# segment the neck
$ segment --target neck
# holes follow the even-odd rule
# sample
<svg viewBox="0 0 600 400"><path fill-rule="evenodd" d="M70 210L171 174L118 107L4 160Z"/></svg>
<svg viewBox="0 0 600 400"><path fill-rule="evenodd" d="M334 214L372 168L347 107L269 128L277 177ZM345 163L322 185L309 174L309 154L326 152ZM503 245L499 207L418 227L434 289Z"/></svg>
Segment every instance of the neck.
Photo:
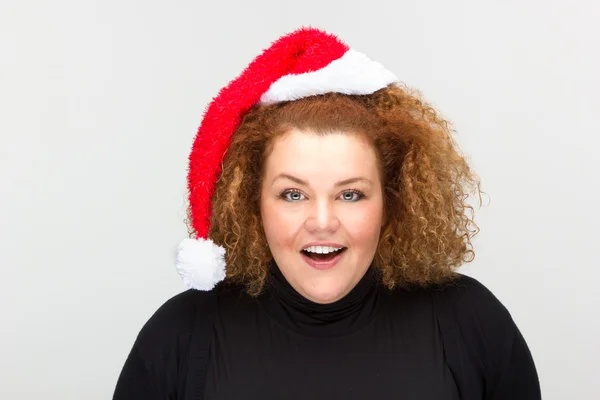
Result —
<svg viewBox="0 0 600 400"><path fill-rule="evenodd" d="M371 266L353 289L343 298L332 303L320 304L307 299L298 293L285 278L277 265L273 261L267 285L267 291L262 300L263 305L267 312L282 325L299 333L308 336L337 336L349 333L363 326L371 320L375 313L379 286L377 282L377 275Z"/></svg>

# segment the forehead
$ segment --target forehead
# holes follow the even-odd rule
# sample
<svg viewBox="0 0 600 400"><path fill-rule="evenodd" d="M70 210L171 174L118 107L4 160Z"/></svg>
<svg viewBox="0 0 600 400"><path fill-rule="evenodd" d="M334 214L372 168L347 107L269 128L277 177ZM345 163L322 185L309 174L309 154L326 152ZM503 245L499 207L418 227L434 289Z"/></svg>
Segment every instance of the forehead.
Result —
<svg viewBox="0 0 600 400"><path fill-rule="evenodd" d="M283 172L302 175L313 175L317 172L321 175L338 175L358 174L369 175L377 171L377 159L374 148L363 135L351 132L336 131L324 134L319 134L312 132L293 129L284 135L275 139L271 151L266 158L265 172L267 176Z"/></svg>

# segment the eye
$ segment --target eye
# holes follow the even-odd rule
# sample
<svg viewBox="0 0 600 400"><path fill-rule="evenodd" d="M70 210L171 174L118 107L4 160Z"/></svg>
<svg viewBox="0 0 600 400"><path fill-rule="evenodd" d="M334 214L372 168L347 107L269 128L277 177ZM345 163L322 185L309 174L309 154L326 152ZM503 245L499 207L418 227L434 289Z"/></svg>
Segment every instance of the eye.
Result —
<svg viewBox="0 0 600 400"><path fill-rule="evenodd" d="M293 189L289 189L282 192L279 197L286 201L291 202L297 202L301 201L305 199L304 195L300 191ZM344 191L341 195L341 199L348 202L356 202L360 200L365 197L364 193L358 190L353 190Z"/></svg>
<svg viewBox="0 0 600 400"><path fill-rule="evenodd" d="M344 201L355 202L360 200L365 197L364 193L358 190L351 190L343 192L341 196Z"/></svg>
<svg viewBox="0 0 600 400"><path fill-rule="evenodd" d="M291 202L297 202L301 200L303 200L303 194L300 192L296 190L287 190L283 192L278 196L285 200Z"/></svg>

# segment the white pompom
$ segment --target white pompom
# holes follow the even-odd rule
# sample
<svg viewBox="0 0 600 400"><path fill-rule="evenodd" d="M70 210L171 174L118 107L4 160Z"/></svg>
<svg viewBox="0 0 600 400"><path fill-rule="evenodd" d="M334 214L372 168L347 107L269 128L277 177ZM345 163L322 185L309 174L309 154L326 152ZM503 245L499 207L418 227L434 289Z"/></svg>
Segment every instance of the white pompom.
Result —
<svg viewBox="0 0 600 400"><path fill-rule="evenodd" d="M191 288L198 290L208 291L214 288L216 284L223 280L226 276L225 267L225 249L217 245L209 239L195 239L187 238L180 243L177 250L177 256L176 269L183 280L185 285Z"/></svg>

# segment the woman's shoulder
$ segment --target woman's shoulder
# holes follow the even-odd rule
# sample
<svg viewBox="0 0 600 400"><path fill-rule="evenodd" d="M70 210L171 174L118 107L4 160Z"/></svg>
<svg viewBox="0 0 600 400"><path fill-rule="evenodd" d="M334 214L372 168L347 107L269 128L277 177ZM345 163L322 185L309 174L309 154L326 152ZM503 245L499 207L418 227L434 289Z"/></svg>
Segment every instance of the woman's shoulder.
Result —
<svg viewBox="0 0 600 400"><path fill-rule="evenodd" d="M405 291L413 301L420 305L418 309L430 309L442 330L457 328L462 334L468 336L470 340L472 335L495 336L501 332L505 335L511 335L514 328L514 322L508 309L490 289L476 278L467 275L456 273L454 277L448 280L425 287L416 288ZM399 301L405 296L400 296Z"/></svg>
<svg viewBox="0 0 600 400"><path fill-rule="evenodd" d="M139 332L125 363L117 386L115 398L165 398L177 393L177 387L179 380L179 375L184 376L189 366L188 362L190 354L205 342L204 338L212 332L212 316L216 309L218 294L218 287L210 291L187 290L168 299L156 310L143 326Z"/></svg>
<svg viewBox="0 0 600 400"><path fill-rule="evenodd" d="M491 290L476 278L466 275L457 273L453 279L446 282L435 285L428 289L429 293L434 300L434 303L438 305L437 309L441 311L456 313L466 317L489 320L488 322L496 320L500 322L511 318L509 312L505 306Z"/></svg>
<svg viewBox="0 0 600 400"><path fill-rule="evenodd" d="M396 294L392 296L396 304L393 308L399 310L408 308L419 313L425 313L432 312L442 331L458 329L462 335L471 336L475 335L494 336L501 332L510 336L514 327L514 322L510 313L507 308L489 288L477 279L467 275L457 273L452 277L445 281L425 286L410 286L394 291Z"/></svg>
<svg viewBox="0 0 600 400"><path fill-rule="evenodd" d="M461 375L456 377L464 387L473 386L473 377L479 376L484 384L482 389L486 394L485 398L540 399L539 381L533 358L525 340L507 308L486 286L475 278L466 275L458 274L452 281L430 288L429 292L440 334L444 343L445 354L450 367L454 371L459 371Z"/></svg>
<svg viewBox="0 0 600 400"><path fill-rule="evenodd" d="M432 285L428 289L432 294L456 300L467 300L478 299L486 301L497 299L496 298L489 288L476 278L471 276L459 273L456 273L453 277L444 282Z"/></svg>
<svg viewBox="0 0 600 400"><path fill-rule="evenodd" d="M470 355L477 365L483 365L486 371L493 371L496 364L502 364L507 363L512 347L516 344L521 347L526 347L520 332L506 306L485 285L475 278L466 275L458 274L453 280L430 289L430 297L432 301L433 309L440 333L446 344L455 348L461 348Z"/></svg>
<svg viewBox="0 0 600 400"><path fill-rule="evenodd" d="M459 273L455 273L453 277L447 279L442 282L435 283L424 286L415 284L402 287L392 291L397 296L394 296L398 302L405 302L409 297L419 302L428 302L431 298L436 303L443 303L446 308L451 308L458 309L475 307L484 311L491 310L506 309L498 299L486 286L477 279L473 277Z"/></svg>
<svg viewBox="0 0 600 400"><path fill-rule="evenodd" d="M160 348L161 342L165 344L175 342L179 342L181 337L189 336L201 317L202 310L207 308L216 294L211 291L204 292L190 289L176 295L168 299L160 306L154 312L140 330L136 341L136 345L145 350L156 349Z"/></svg>
<svg viewBox="0 0 600 400"><path fill-rule="evenodd" d="M212 324L212 315L216 309L217 301L222 289L218 286L210 291L202 291L190 289L175 295L167 300L154 312L141 329L136 339L136 346L150 358L163 357L165 353L173 350L174 344L178 346L185 345L203 325Z"/></svg>

